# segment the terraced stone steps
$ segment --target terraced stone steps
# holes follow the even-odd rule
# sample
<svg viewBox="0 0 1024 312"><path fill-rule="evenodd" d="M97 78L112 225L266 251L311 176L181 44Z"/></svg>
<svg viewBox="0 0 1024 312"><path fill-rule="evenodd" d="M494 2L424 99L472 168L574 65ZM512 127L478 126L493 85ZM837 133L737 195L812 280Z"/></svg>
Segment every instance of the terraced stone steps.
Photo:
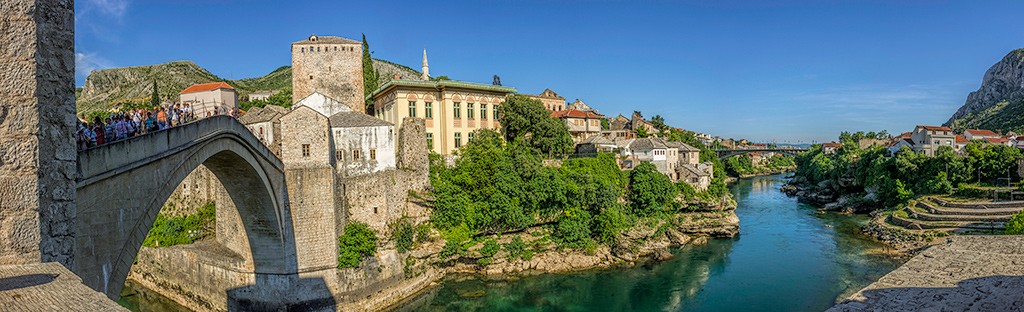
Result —
<svg viewBox="0 0 1024 312"><path fill-rule="evenodd" d="M1010 220L1014 214L1024 209L1024 201L986 202L956 203L933 197L926 197L918 200L914 206L905 208L897 213L893 213L889 219L890 223L908 230L929 230L958 233L968 232L1001 231L1005 231L1005 222ZM901 216L905 212L905 217Z"/></svg>

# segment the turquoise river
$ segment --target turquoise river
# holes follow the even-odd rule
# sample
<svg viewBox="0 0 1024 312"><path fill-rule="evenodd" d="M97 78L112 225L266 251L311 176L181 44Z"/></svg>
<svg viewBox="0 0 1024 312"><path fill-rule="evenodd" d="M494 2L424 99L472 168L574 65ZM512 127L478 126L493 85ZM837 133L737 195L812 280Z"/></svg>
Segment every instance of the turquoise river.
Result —
<svg viewBox="0 0 1024 312"><path fill-rule="evenodd" d="M800 203L778 191L784 182L782 175L740 179L729 187L738 202L737 214L741 225L740 234L733 238L709 239L706 245L689 245L671 250L675 258L663 262L585 271L568 274L546 274L512 278L487 279L475 276L455 276L446 278L440 286L425 292L397 309L401 311L821 311L898 267L902 263L884 254L883 245L862 234L859 228L868 220L868 216L820 213L816 207ZM134 311L173 311L181 308L144 289L127 287L120 302Z"/></svg>
<svg viewBox="0 0 1024 312"><path fill-rule="evenodd" d="M426 311L822 311L832 306L838 298L844 298L898 267L902 263L885 255L881 244L862 234L859 228L868 220L868 216L820 213L816 207L799 203L778 190L785 183L781 175L742 179L729 186L738 203L737 213L741 225L740 234L733 238L711 239L706 245L686 246L672 250L675 258L667 261L627 268L613 268L564 274L545 274L510 280L485 280L477 278L451 277L439 287L424 294L399 310ZM478 297L468 296L481 290L486 292Z"/></svg>

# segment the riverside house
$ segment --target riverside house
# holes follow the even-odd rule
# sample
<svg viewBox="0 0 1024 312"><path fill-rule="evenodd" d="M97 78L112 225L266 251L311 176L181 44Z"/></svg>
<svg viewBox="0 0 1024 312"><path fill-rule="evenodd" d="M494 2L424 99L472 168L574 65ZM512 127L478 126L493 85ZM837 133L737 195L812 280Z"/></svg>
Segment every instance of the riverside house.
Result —
<svg viewBox="0 0 1024 312"><path fill-rule="evenodd" d="M947 127L940 127L917 125L911 135L911 139L914 144L914 152L923 153L929 157L933 157L940 146L949 146L955 150L954 144L956 139L953 130Z"/></svg>

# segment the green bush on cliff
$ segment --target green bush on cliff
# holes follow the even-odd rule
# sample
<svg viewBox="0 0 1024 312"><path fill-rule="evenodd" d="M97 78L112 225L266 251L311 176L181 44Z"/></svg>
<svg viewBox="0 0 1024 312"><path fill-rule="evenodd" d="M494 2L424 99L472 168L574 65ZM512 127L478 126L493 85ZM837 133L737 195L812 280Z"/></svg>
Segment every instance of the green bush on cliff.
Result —
<svg viewBox="0 0 1024 312"><path fill-rule="evenodd" d="M1024 234L1024 210L1016 212L1012 217L1006 224L1006 229L1005 233L1009 235L1019 235Z"/></svg>
<svg viewBox="0 0 1024 312"><path fill-rule="evenodd" d="M528 246L522 239L522 238L516 235L509 243L503 244L504 249L507 253L507 259L510 261L523 257L524 252Z"/></svg>
<svg viewBox="0 0 1024 312"><path fill-rule="evenodd" d="M372 256L376 251L376 245L377 237L373 230L369 228L367 224L356 221L353 221L345 226L343 235L339 236L339 247L338 268L354 268L358 267L360 262L367 257Z"/></svg>
<svg viewBox="0 0 1024 312"><path fill-rule="evenodd" d="M630 173L630 199L633 204L633 214L640 216L647 216L663 211L676 194L677 190L668 177L658 171L654 164L645 162L634 168Z"/></svg>
<svg viewBox="0 0 1024 312"><path fill-rule="evenodd" d="M594 231L601 242L607 244L613 243L615 236L619 234L620 231L631 226L633 222L629 218L629 216L624 213L617 207L613 207L604 210L594 219Z"/></svg>
<svg viewBox="0 0 1024 312"><path fill-rule="evenodd" d="M392 232L392 239L395 243L397 251L400 253L406 252L409 248L413 246L416 233L412 225L405 222L401 222Z"/></svg>
<svg viewBox="0 0 1024 312"><path fill-rule="evenodd" d="M169 217L163 214L159 214L154 224L143 243L143 246L150 247L166 247L183 244L190 244L213 233L213 229L203 230L207 225L215 221L215 204L212 202L208 202L198 209L195 214L178 217Z"/></svg>
<svg viewBox="0 0 1024 312"><path fill-rule="evenodd" d="M553 233L561 246L575 249L584 247L590 241L592 217L590 213L583 209L577 208L572 208L564 211L563 215L559 217L558 222Z"/></svg>

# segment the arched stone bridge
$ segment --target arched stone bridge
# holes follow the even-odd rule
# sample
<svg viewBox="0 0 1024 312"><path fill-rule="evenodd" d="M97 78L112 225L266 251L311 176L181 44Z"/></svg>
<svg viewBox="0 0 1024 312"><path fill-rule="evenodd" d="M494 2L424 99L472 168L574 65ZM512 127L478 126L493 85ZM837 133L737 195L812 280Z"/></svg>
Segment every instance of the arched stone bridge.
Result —
<svg viewBox="0 0 1024 312"><path fill-rule="evenodd" d="M177 186L198 166L204 165L220 180L230 200L216 203L217 242L245 258L234 267L225 269L245 274L255 281L275 279L275 288L288 288L289 282L280 280L297 273L295 240L284 177L284 164L245 127L229 116L215 116L187 124L84 150L78 153L77 184L77 228L74 269L84 283L114 299L118 297L137 254L163 205Z"/></svg>
<svg viewBox="0 0 1024 312"><path fill-rule="evenodd" d="M719 159L723 159L753 152L773 152L792 156L796 156L796 154L809 151L809 148L787 147L766 147L762 148L736 148L714 149L717 154Z"/></svg>

